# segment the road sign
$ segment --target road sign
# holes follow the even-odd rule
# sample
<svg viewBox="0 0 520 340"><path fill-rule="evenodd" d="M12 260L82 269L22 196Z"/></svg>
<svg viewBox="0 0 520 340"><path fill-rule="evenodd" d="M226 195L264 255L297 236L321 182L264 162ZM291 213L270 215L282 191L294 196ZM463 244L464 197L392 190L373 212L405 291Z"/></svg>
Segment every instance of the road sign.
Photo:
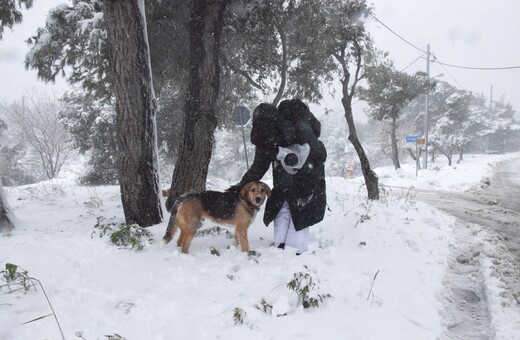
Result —
<svg viewBox="0 0 520 340"><path fill-rule="evenodd" d="M249 109L248 109L244 106L237 106L234 111L233 114L233 122L238 125L241 126L242 134L246 164L246 168L249 169L249 166L247 152L244 127L249 121L251 116L250 113Z"/></svg>
<svg viewBox="0 0 520 340"><path fill-rule="evenodd" d="M407 142L416 142L417 140L417 136L407 136L406 139Z"/></svg>
<svg viewBox="0 0 520 340"><path fill-rule="evenodd" d="M241 126L245 126L249 121L251 116L250 115L250 110L248 109L244 106L239 106L235 108L233 115L233 122L238 125Z"/></svg>
<svg viewBox="0 0 520 340"><path fill-rule="evenodd" d="M416 142L417 145L424 145L425 143L425 138L419 138L421 139L417 139Z"/></svg>

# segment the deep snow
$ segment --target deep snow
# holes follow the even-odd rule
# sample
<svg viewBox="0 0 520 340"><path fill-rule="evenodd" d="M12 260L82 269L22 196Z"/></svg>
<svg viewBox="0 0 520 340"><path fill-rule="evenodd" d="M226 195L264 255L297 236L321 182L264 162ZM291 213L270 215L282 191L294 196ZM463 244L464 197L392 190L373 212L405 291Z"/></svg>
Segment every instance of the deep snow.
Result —
<svg viewBox="0 0 520 340"><path fill-rule="evenodd" d="M379 202L368 202L361 179L327 178L328 209L324 221L312 227L309 251L299 257L290 249L284 251L270 247L273 228L262 225L262 210L249 231L250 245L259 255L249 257L239 251L223 233L194 238L189 255L181 255L174 242L161 249L158 242L164 233L169 215L162 224L149 228L156 241L140 251L119 248L109 243L108 237L100 238L94 228L98 216L117 223L124 221L118 186L79 187L70 173L59 179L28 186L5 189L11 206L18 219L18 227L8 236L0 236L0 271L8 262L18 265L43 284L66 338L104 339L106 335L118 334L128 339L414 339L445 339L447 323L441 316L446 310L446 270L451 256L450 251L459 242L454 233L455 219L414 199L413 190L386 188ZM376 168L381 184L410 188L441 187L445 189L464 190L478 185L483 177L491 175L491 164L520 155L504 155L467 155L463 164L447 167L441 159L415 177L415 164L404 164L402 170L396 171L391 168ZM25 293L21 291L0 295L0 339L61 339L60 332L52 316L26 324L22 323L52 313L41 289L32 289ZM493 332L497 339L520 339L520 314L517 306L506 300L500 279L485 271ZM316 308L305 309L296 305L296 293L286 287L296 273L310 274L315 285L310 294L331 295ZM223 189L234 183L212 179L212 189ZM243 325L234 324L234 310L242 309ZM262 301L272 306L271 314L263 311ZM493 264L483 253L481 261L489 267ZM214 246L221 256L210 253Z"/></svg>

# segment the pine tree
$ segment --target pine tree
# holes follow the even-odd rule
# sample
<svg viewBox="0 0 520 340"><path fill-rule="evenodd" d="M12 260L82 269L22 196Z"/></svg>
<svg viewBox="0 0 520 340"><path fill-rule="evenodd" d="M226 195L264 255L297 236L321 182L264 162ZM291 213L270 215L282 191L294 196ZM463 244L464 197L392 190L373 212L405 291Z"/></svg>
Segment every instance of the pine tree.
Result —
<svg viewBox="0 0 520 340"><path fill-rule="evenodd" d="M117 132L120 160L120 181L122 205L127 222L135 222L144 228L161 222L162 217L161 202L159 198L159 185L155 117L156 104L154 96L144 9L144 0L104 0L104 15L107 28L111 55L110 64L113 75L116 101L117 125Z"/></svg>
<svg viewBox="0 0 520 340"><path fill-rule="evenodd" d="M24 6L27 9L31 8L33 4L33 0L2 0L0 3L0 41L2 38L5 27L11 28L17 23L22 22L23 16L21 12Z"/></svg>
<svg viewBox="0 0 520 340"><path fill-rule="evenodd" d="M220 39L224 22L223 16L228 0L194 0L190 11L189 34L189 59L190 65L188 94L184 110L184 117L183 140L178 159L173 173L170 194L166 203L167 208L171 209L174 201L179 195L191 190L198 191L205 189L209 164L214 144L214 132L217 126L216 104L220 87Z"/></svg>
<svg viewBox="0 0 520 340"><path fill-rule="evenodd" d="M247 80L250 85L272 99L272 104L277 105L283 97L295 97L312 101L316 101L322 98L321 90L323 84L332 80L328 71L333 66L329 57L325 54L322 42L319 38L318 32L323 23L323 19L319 14L321 5L319 1L265 0L258 0L245 3L238 2L231 6L226 16L227 28L224 32L223 39L225 46L223 50L223 58L224 66Z"/></svg>

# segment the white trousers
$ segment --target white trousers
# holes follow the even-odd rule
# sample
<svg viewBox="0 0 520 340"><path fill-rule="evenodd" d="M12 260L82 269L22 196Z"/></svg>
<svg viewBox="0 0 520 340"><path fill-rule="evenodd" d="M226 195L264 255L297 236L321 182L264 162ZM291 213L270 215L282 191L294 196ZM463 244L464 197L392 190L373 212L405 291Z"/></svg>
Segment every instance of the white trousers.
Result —
<svg viewBox="0 0 520 340"><path fill-rule="evenodd" d="M274 241L277 246L281 243L285 243L285 246L296 248L297 253L302 253L306 251L309 238L309 228L306 228L299 231L296 231L293 223L288 203L286 200L277 215L274 221Z"/></svg>

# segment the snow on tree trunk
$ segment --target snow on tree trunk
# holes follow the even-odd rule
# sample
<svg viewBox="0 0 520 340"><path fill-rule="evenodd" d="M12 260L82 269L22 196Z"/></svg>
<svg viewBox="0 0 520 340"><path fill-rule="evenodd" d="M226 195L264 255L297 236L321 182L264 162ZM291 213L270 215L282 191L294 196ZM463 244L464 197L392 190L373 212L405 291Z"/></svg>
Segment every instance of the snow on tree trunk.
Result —
<svg viewBox="0 0 520 340"><path fill-rule="evenodd" d="M12 214L6 198L2 183L0 181L0 232L9 233L14 227L14 217Z"/></svg>
<svg viewBox="0 0 520 340"><path fill-rule="evenodd" d="M170 194L166 203L168 210L172 207L175 199L180 195L188 191L199 191L205 189L208 170L214 143L214 132L217 126L216 105L220 84L220 69L219 62L220 38L223 25L223 13L228 1L224 0L194 0L191 9L189 27L189 51L190 69L188 95L184 113L185 117L183 133L183 140L172 178Z"/></svg>
<svg viewBox="0 0 520 340"><path fill-rule="evenodd" d="M160 223L162 219L161 202L159 196L159 183L155 118L156 107L153 89L143 0L104 0L104 16L107 26L108 36L111 46L111 69L114 75L117 119L117 134L120 156L120 181L122 203L126 222L134 222L144 227Z"/></svg>

